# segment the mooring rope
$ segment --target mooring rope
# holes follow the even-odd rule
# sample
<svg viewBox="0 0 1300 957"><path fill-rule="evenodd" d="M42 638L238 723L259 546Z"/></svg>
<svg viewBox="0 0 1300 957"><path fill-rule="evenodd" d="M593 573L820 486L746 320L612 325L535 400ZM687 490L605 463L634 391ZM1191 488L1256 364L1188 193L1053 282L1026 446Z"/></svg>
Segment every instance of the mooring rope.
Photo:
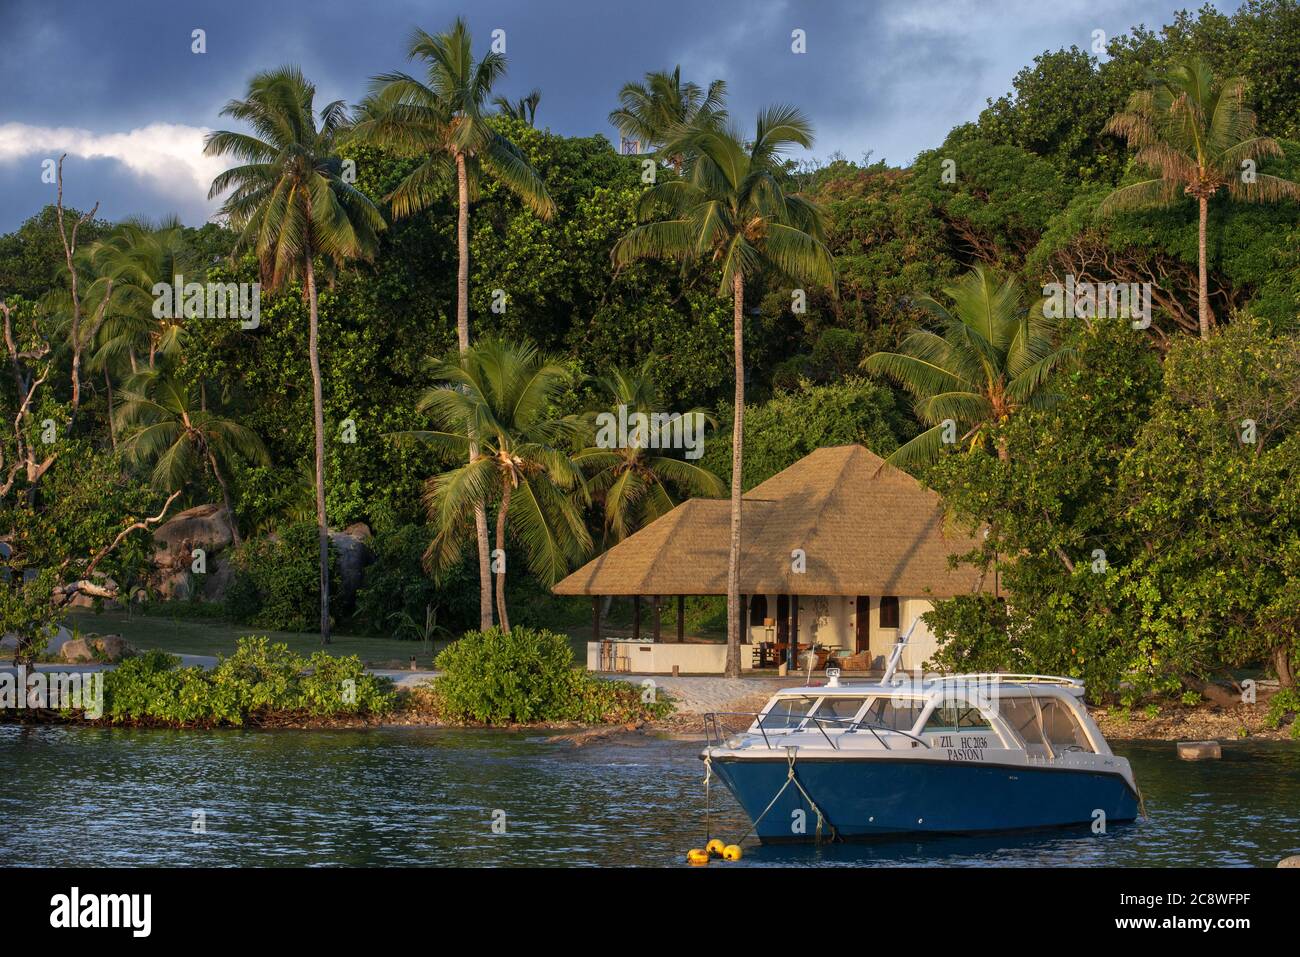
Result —
<svg viewBox="0 0 1300 957"><path fill-rule="evenodd" d="M797 777L795 771L797 747L788 747L787 752L787 778L763 811L752 823L749 828L736 843L740 844L757 829L758 825L777 802L792 782L813 810L817 817L815 836L815 843L820 844L824 822L831 830L831 841L838 840L838 834L834 826L826 817L816 803L806 791ZM711 762L706 754L706 799L708 778L711 773Z"/></svg>
<svg viewBox="0 0 1300 957"><path fill-rule="evenodd" d="M705 845L707 846L711 838L711 810L710 787L712 776L711 754L706 749L704 760L706 773L704 780L706 823Z"/></svg>

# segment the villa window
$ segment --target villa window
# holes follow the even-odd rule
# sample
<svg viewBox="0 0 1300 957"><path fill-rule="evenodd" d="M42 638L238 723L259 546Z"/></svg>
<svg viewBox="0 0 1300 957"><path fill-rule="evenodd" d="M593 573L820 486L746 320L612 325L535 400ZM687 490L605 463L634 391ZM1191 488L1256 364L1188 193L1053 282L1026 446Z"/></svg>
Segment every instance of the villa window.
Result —
<svg viewBox="0 0 1300 957"><path fill-rule="evenodd" d="M879 612L880 628L899 628L899 599L895 596L884 596L880 599Z"/></svg>
<svg viewBox="0 0 1300 957"><path fill-rule="evenodd" d="M767 600L765 595L756 595L751 597L750 602L750 624L754 626L763 626L767 617Z"/></svg>

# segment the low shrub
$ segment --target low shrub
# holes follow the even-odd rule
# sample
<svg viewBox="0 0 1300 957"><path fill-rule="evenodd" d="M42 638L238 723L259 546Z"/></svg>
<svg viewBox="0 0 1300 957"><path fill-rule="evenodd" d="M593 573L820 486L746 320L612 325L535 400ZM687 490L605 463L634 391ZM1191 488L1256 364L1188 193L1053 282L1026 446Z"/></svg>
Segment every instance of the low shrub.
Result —
<svg viewBox="0 0 1300 957"><path fill-rule="evenodd" d="M1271 697L1266 722L1270 728L1279 728L1288 716L1294 716L1290 730L1291 737L1300 739L1300 689L1288 688L1279 691Z"/></svg>
<svg viewBox="0 0 1300 957"><path fill-rule="evenodd" d="M105 673L103 721L114 724L131 723L205 727L257 725L298 719L383 714L392 709L395 698L389 681L366 673L359 657L335 657L319 651L307 659L263 637L240 638L234 655L221 659L213 670L180 666L180 658L160 651L149 651L123 662L117 669Z"/></svg>
<svg viewBox="0 0 1300 957"><path fill-rule="evenodd" d="M351 624L359 632L420 639L430 608L434 609L438 624L458 633L479 622L479 600L476 566L471 573L469 555L435 583L423 566L423 556L434 533L427 525L405 525L377 535L373 541L374 561L366 568L364 582L358 591Z"/></svg>
<svg viewBox="0 0 1300 957"><path fill-rule="evenodd" d="M318 528L313 522L290 525L277 539L256 539L245 542L232 556L236 577L226 593L225 611L233 621L269 630L306 632L320 627L320 585ZM338 558L332 544L329 549L330 578L336 580Z"/></svg>
<svg viewBox="0 0 1300 957"><path fill-rule="evenodd" d="M604 680L576 668L572 650L566 637L547 630L537 630L520 626L504 634L499 628L470 632L439 654L434 665L443 673L435 680L434 691L441 718L451 721L474 721L493 725L540 722L575 721L586 723L613 723L659 718L671 712L672 706L662 693L650 696L630 683Z"/></svg>

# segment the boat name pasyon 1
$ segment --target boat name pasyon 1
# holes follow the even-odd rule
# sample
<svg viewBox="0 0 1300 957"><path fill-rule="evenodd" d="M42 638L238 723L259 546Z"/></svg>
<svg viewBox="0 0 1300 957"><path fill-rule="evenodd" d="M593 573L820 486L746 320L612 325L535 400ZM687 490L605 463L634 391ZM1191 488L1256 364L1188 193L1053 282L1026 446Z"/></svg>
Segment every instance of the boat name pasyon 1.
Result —
<svg viewBox="0 0 1300 957"><path fill-rule="evenodd" d="M945 749L949 760L958 761L982 761L984 757L984 751L988 746L988 738L984 736L960 736L958 745L954 745L952 735L942 735L939 740L939 747Z"/></svg>

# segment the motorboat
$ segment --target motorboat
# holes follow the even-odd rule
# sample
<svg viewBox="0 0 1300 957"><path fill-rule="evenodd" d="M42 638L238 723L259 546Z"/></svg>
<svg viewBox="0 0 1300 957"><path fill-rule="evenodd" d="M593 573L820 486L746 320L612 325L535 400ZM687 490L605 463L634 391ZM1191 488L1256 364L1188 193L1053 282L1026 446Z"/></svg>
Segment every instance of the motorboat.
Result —
<svg viewBox="0 0 1300 957"><path fill-rule="evenodd" d="M727 712L707 715L708 745L701 755L709 777L721 779L749 816L753 831L762 842L795 842L831 839L854 840L909 834L956 834L1087 825L1095 831L1137 818L1141 797L1128 760L1114 754L1084 705L1084 683L1074 678L1032 674L895 675L901 640L884 678L874 683L842 683L832 668L824 684L782 688L771 697L744 732L725 734Z"/></svg>

